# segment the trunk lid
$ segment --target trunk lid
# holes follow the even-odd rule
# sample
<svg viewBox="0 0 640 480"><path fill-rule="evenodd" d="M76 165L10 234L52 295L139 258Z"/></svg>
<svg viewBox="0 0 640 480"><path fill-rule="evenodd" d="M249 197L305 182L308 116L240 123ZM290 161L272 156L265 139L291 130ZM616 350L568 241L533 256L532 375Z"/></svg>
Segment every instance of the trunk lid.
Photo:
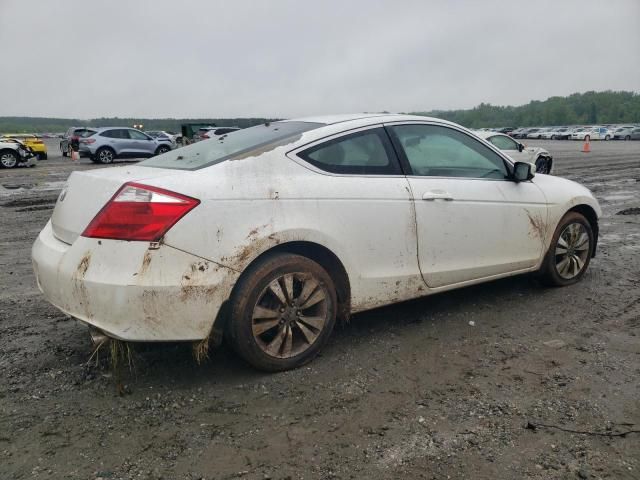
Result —
<svg viewBox="0 0 640 480"><path fill-rule="evenodd" d="M175 170L135 166L128 166L84 171L75 171L70 176L58 199L51 218L52 228L55 237L68 244L72 244L83 231L95 216L123 184L131 181L142 182L146 180L178 174Z"/></svg>

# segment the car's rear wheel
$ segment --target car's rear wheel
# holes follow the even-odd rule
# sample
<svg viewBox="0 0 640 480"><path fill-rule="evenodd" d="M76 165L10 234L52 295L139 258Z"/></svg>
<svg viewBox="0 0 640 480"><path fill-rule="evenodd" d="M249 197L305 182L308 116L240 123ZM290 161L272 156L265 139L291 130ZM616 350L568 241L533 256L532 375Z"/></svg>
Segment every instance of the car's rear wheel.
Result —
<svg viewBox="0 0 640 480"><path fill-rule="evenodd" d="M6 150L1 152L0 153L0 165L5 168L13 168L17 166L18 162L18 154L10 150Z"/></svg>
<svg viewBox="0 0 640 480"><path fill-rule="evenodd" d="M38 159L41 160L46 160L48 157L47 153L38 153Z"/></svg>
<svg viewBox="0 0 640 480"><path fill-rule="evenodd" d="M331 334L336 320L337 300L334 283L328 273L317 263L303 256L285 253L266 256L246 271L235 290L231 302L231 316L228 331L233 347L241 357L256 368L267 371L280 371L296 368L306 363L316 356Z"/></svg>
<svg viewBox="0 0 640 480"><path fill-rule="evenodd" d="M109 164L113 162L115 155L113 151L109 148L104 147L97 150L95 156L95 160L100 163L105 164Z"/></svg>
<svg viewBox="0 0 640 480"><path fill-rule="evenodd" d="M551 135L551 140L555 140L557 138L556 135Z"/></svg>
<svg viewBox="0 0 640 480"><path fill-rule="evenodd" d="M625 136L625 140L631 140L631 136L630 135L626 135L628 136Z"/></svg>
<svg viewBox="0 0 640 480"><path fill-rule="evenodd" d="M581 280L587 269L593 252L594 240L593 230L588 220L581 214L577 212L568 212L562 219L557 227L540 271L540 277L543 283L552 286L564 286L573 284Z"/></svg>
<svg viewBox="0 0 640 480"><path fill-rule="evenodd" d="M605 141L609 141L610 139L610 135L606 135L604 139Z"/></svg>
<svg viewBox="0 0 640 480"><path fill-rule="evenodd" d="M162 145L158 147L155 153L155 155L161 155L170 151L170 148L164 145Z"/></svg>

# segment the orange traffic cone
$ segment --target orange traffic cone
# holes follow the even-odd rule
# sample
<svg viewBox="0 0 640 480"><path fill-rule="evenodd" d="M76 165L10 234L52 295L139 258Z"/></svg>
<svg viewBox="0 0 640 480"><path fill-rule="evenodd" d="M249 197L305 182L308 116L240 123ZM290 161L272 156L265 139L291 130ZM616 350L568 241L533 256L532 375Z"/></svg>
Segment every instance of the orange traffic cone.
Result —
<svg viewBox="0 0 640 480"><path fill-rule="evenodd" d="M590 146L590 139L588 138L586 138L582 150L583 153L588 153L591 151Z"/></svg>

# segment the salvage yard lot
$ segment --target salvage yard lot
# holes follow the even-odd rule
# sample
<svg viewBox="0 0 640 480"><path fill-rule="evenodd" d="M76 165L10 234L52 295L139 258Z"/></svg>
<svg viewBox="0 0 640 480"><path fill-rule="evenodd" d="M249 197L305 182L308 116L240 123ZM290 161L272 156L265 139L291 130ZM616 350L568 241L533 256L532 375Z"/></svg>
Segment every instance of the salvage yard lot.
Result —
<svg viewBox="0 0 640 480"><path fill-rule="evenodd" d="M581 182L593 191L603 208L598 252L583 281L569 288L544 289L528 276L511 278L356 315L349 324L337 329L320 357L305 368L273 375L261 374L243 364L223 345L203 365L195 365L189 345L159 344L136 347L134 372L125 374L126 394L118 397L105 357L88 361L92 351L86 328L51 307L37 291L30 263L30 246L50 215L63 182L73 169L101 168L85 159L76 164L60 156L55 142L48 145L50 156L36 167L0 171L0 378L0 478L364 478L640 478L640 433L616 434L640 427L640 142L593 142L591 154L580 153L581 142L525 140L526 144L546 147L555 158L555 174ZM566 430L608 434L578 434Z"/></svg>

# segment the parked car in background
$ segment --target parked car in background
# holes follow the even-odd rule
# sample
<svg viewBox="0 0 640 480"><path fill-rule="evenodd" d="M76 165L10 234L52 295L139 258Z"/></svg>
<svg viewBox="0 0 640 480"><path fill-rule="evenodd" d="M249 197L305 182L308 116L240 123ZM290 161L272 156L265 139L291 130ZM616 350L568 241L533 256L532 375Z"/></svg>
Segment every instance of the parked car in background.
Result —
<svg viewBox="0 0 640 480"><path fill-rule="evenodd" d="M561 287L581 281L596 250L600 206L588 189L564 178L536 174L529 163L514 161L498 149L457 124L421 116L360 114L271 122L232 133L223 141L203 141L132 166L72 172L50 218L31 249L36 282L47 299L65 313L91 326L95 338L129 341L191 341L201 345L223 333L237 353L253 366L270 372L295 368L312 360L329 339L337 318L417 297L534 271L547 284ZM370 236L383 225L386 235Z"/></svg>
<svg viewBox="0 0 640 480"><path fill-rule="evenodd" d="M583 129L572 132L571 137L572 140L580 140L584 141L589 140L605 140L607 141L611 139L613 135L606 127L596 126L591 127L586 127Z"/></svg>
<svg viewBox="0 0 640 480"><path fill-rule="evenodd" d="M525 139L527 138L528 133L537 130L537 128L531 127L527 127L520 131L517 136L514 136L514 138Z"/></svg>
<svg viewBox="0 0 640 480"><path fill-rule="evenodd" d="M553 159L550 153L546 149L538 147L528 147L507 135L495 132L488 132L476 131L476 135L486 140L502 151L515 161L523 162L527 162L533 165L536 173L551 174L553 169Z"/></svg>
<svg viewBox="0 0 640 480"><path fill-rule="evenodd" d="M96 129L95 133L79 138L79 148L80 156L89 157L93 162L107 164L111 163L117 158L146 158L168 152L175 146L168 138L153 138L139 130L127 127L104 127Z"/></svg>
<svg viewBox="0 0 640 480"><path fill-rule="evenodd" d="M503 127L496 130L497 131L508 135L511 134L515 129L515 127Z"/></svg>
<svg viewBox="0 0 640 480"><path fill-rule="evenodd" d="M539 139L542 132L546 130L547 129L541 128L533 128L528 131L527 130L526 137L528 139Z"/></svg>
<svg viewBox="0 0 640 480"><path fill-rule="evenodd" d="M48 158L47 147L45 143L39 138L35 135L31 134L5 134L4 137L16 139L20 141L29 148L35 153L39 160L45 160Z"/></svg>
<svg viewBox="0 0 640 480"><path fill-rule="evenodd" d="M573 128L571 127L557 127L545 133L541 138L556 140L564 140L568 139L570 135Z"/></svg>
<svg viewBox="0 0 640 480"><path fill-rule="evenodd" d="M21 165L30 166L35 166L36 154L21 141L15 138L0 138L0 167L5 168L14 168Z"/></svg>
<svg viewBox="0 0 640 480"><path fill-rule="evenodd" d="M163 131L145 131L146 134L154 138L163 138L168 139L175 145L177 145L177 140L176 142L177 135L171 132Z"/></svg>
<svg viewBox="0 0 640 480"><path fill-rule="evenodd" d="M79 141L80 138L93 134L96 130L95 128L81 127L70 127L67 131L63 136L59 144L61 153L65 157L70 155L71 143L74 141Z"/></svg>
<svg viewBox="0 0 640 480"><path fill-rule="evenodd" d="M526 133L527 128L519 127L521 128L517 128L510 133L510 136L514 138L521 138L521 135L525 133Z"/></svg>
<svg viewBox="0 0 640 480"><path fill-rule="evenodd" d="M241 129L235 127L216 127L212 128L204 128L199 129L199 139L202 140L213 138L226 134L234 132Z"/></svg>
<svg viewBox="0 0 640 480"><path fill-rule="evenodd" d="M613 138L616 140L629 140L633 139L634 130L640 130L640 127L628 126L623 126L616 128L613 132Z"/></svg>

